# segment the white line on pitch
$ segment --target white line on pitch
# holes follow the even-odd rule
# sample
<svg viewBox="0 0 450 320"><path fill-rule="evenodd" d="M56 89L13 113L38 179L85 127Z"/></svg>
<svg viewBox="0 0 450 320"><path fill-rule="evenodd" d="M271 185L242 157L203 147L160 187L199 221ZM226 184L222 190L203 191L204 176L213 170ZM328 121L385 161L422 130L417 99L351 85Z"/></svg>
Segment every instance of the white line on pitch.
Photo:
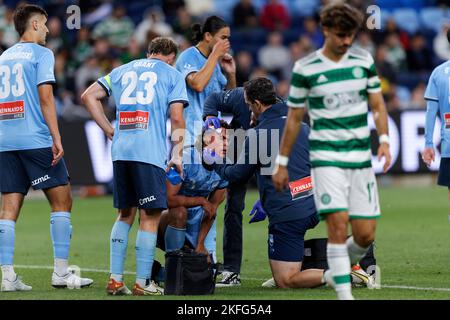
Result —
<svg viewBox="0 0 450 320"><path fill-rule="evenodd" d="M433 291L450 292L450 288L445 288L423 287L408 286L400 285L382 285L382 288L395 289L412 290L429 291ZM42 269L53 270L54 266L32 265L16 265L13 267L20 269ZM85 268L81 268L81 271L85 272L104 273L109 273L109 270L105 269ZM252 278L243 277L242 280L260 281L264 281L268 279ZM133 275L136 273L129 271L124 271L124 274Z"/></svg>

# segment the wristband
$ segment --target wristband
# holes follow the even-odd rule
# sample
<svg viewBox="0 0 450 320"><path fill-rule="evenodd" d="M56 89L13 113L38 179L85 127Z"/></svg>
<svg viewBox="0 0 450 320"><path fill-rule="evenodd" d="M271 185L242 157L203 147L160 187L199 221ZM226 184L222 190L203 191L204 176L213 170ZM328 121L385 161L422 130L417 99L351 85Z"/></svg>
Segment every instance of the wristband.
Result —
<svg viewBox="0 0 450 320"><path fill-rule="evenodd" d="M385 143L389 144L389 136L387 134L383 134L379 136L379 141L380 145L381 143Z"/></svg>
<svg viewBox="0 0 450 320"><path fill-rule="evenodd" d="M275 160L275 163L282 166L286 167L288 164L289 158L286 156L285 156L278 154Z"/></svg>

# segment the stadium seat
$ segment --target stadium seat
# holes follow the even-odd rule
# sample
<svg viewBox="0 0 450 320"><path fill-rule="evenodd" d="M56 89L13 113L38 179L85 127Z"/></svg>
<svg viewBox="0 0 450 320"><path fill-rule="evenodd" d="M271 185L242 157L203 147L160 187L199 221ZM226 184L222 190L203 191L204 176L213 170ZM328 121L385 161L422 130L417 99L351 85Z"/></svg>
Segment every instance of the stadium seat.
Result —
<svg viewBox="0 0 450 320"><path fill-rule="evenodd" d="M238 0L214 0L214 2L215 14L216 14L221 17L229 23L233 23L232 19L233 9L235 5L240 1Z"/></svg>
<svg viewBox="0 0 450 320"><path fill-rule="evenodd" d="M315 13L319 8L319 4L320 4L318 0L303 0L301 1L294 1L292 2L292 6L294 14L302 17L309 16L313 16Z"/></svg>
<svg viewBox="0 0 450 320"><path fill-rule="evenodd" d="M444 10L440 8L432 7L426 7L428 8L423 8L420 12L420 16L422 25L426 28L432 30L436 32L439 32L445 19L446 19Z"/></svg>
<svg viewBox="0 0 450 320"><path fill-rule="evenodd" d="M377 5L383 9L390 9L390 10L402 7L402 0L376 0L375 3Z"/></svg>
<svg viewBox="0 0 450 320"><path fill-rule="evenodd" d="M417 13L414 9L406 8L398 8L393 11L393 17L395 21L399 27L400 28L406 31L411 34L415 33L416 31L420 29L419 18Z"/></svg>
<svg viewBox="0 0 450 320"><path fill-rule="evenodd" d="M406 7L413 8L419 10L424 7L426 7L429 1L425 0L401 0L402 7Z"/></svg>

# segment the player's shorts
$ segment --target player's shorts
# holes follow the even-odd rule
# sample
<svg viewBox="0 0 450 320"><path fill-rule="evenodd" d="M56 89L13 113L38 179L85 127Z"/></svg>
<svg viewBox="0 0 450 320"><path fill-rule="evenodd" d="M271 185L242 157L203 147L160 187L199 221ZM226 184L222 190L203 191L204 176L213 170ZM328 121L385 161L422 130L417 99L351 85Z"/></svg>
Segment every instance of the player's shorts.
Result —
<svg viewBox="0 0 450 320"><path fill-rule="evenodd" d="M303 261L304 251L304 237L307 230L315 227L320 222L316 214L312 214L311 216L301 219L293 220L285 222L280 222L269 226L268 251L269 259L278 261L297 262Z"/></svg>
<svg viewBox="0 0 450 320"><path fill-rule="evenodd" d="M53 153L51 148L41 148L35 149L0 152L0 193L21 193L26 195L31 186L34 190L47 189L68 184L69 182L69 175L63 158L54 166L51 165L53 158Z"/></svg>
<svg viewBox="0 0 450 320"><path fill-rule="evenodd" d="M162 169L151 164L133 161L113 161L113 172L114 176L113 183L113 191L114 207L120 209L125 209L133 207L137 207L141 209L167 209L167 195L165 181L165 171Z"/></svg>
<svg viewBox="0 0 450 320"><path fill-rule="evenodd" d="M442 157L441 159L438 176L438 185L445 186L450 188L450 158L444 158Z"/></svg>
<svg viewBox="0 0 450 320"><path fill-rule="evenodd" d="M347 211L350 219L375 219L380 217L380 210L377 186L376 180L372 168L354 169L348 169L336 167L320 167L312 169L313 184L315 191L314 195L316 207L321 220L325 219L326 214L342 211Z"/></svg>

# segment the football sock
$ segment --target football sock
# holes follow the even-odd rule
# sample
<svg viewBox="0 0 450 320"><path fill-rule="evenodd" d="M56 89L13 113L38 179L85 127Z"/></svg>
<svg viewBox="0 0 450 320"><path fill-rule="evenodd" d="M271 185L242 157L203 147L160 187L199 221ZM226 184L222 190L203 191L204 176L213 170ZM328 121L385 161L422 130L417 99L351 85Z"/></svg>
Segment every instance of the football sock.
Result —
<svg viewBox="0 0 450 320"><path fill-rule="evenodd" d="M136 281L140 286L145 288L146 280L151 278L151 272L153 264L156 247L157 234L148 232L142 230L138 230L136 241Z"/></svg>
<svg viewBox="0 0 450 320"><path fill-rule="evenodd" d="M364 248L358 245L354 240L353 236L351 236L351 237L347 239L346 244L351 263L352 266L358 263L366 254L370 247Z"/></svg>
<svg viewBox="0 0 450 320"><path fill-rule="evenodd" d="M69 255L70 244L71 232L71 221L69 212L54 212L51 214L50 225L50 229L54 252L54 259L68 259Z"/></svg>
<svg viewBox="0 0 450 320"><path fill-rule="evenodd" d="M14 248L15 238L15 222L11 220L0 220L0 265L13 265Z"/></svg>
<svg viewBox="0 0 450 320"><path fill-rule="evenodd" d="M350 274L351 270L350 260L348 255L347 248L346 244L337 244L327 243L327 254L328 264L332 275L336 293L339 300L346 300L353 299L351 292L351 278Z"/></svg>
<svg viewBox="0 0 450 320"><path fill-rule="evenodd" d="M184 244L185 240L186 229L184 228L177 228L170 225L168 225L166 229L165 236L164 235L165 245L165 251L168 252L177 250L182 248Z"/></svg>
<svg viewBox="0 0 450 320"><path fill-rule="evenodd" d="M123 281L124 265L126 254L128 242L128 237L131 226L125 222L119 220L115 222L115 223L112 229L110 239L110 268L111 278L119 282Z"/></svg>
<svg viewBox="0 0 450 320"><path fill-rule="evenodd" d="M204 244L206 249L208 250L208 252L212 253L216 251L216 220L215 220L210 229L206 237L205 238Z"/></svg>

